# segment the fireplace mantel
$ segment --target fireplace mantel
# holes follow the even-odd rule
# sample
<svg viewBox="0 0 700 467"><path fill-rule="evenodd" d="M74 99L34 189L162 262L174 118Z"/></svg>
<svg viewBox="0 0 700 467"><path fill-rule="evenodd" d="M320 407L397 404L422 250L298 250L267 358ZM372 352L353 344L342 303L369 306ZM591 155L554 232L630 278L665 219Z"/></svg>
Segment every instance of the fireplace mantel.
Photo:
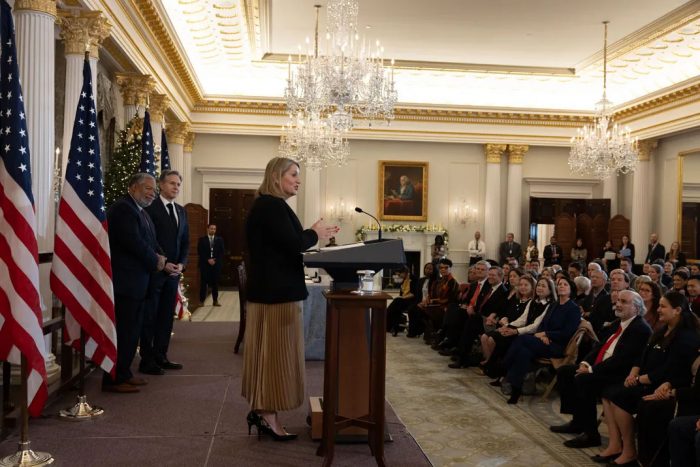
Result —
<svg viewBox="0 0 700 467"><path fill-rule="evenodd" d="M403 239L404 251L409 251L420 252L420 264L421 270L418 274L422 274L422 266L426 263L432 261L431 252L431 248L436 235L444 235L444 231L430 231L414 232L392 231L390 232L382 231L382 239ZM367 230L363 232L364 239L368 241L378 239L378 231L374 230Z"/></svg>

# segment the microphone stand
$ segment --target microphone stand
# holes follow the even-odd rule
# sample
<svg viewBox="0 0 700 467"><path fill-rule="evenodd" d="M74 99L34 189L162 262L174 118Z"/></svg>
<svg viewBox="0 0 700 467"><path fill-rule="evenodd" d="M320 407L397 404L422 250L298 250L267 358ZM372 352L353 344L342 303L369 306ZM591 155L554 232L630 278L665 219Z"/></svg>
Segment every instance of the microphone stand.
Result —
<svg viewBox="0 0 700 467"><path fill-rule="evenodd" d="M382 241L382 228L381 224L377 218L371 214L363 210L359 207L355 207L356 212L365 214L369 216L377 222L378 226L378 241Z"/></svg>

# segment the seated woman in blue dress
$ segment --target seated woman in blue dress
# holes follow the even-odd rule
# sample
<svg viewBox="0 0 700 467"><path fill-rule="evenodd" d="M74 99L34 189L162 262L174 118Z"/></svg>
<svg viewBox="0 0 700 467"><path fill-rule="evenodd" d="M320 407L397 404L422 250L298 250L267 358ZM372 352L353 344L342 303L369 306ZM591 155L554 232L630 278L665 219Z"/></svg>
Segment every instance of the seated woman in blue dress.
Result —
<svg viewBox="0 0 700 467"><path fill-rule="evenodd" d="M504 366L507 370L506 379L512 386L511 396L507 404L516 404L522 392L522 385L534 359L543 357L547 358L562 357L569 341L576 331L581 321L580 307L571 299L576 289L572 280L562 276L556 283L557 287L558 303L548 309L535 334L519 335L510 347L504 361Z"/></svg>

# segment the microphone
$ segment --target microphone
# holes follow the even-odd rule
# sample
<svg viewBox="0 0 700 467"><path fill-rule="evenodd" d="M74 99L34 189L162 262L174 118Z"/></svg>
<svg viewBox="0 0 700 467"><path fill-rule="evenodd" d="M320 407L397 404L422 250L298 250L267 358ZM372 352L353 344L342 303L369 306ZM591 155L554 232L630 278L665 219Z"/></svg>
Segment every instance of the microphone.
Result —
<svg viewBox="0 0 700 467"><path fill-rule="evenodd" d="M371 214L365 211L364 211L359 207L355 207L356 212L365 214L369 216L377 222L378 226L378 240L381 241L382 237L382 229L381 224L377 218Z"/></svg>

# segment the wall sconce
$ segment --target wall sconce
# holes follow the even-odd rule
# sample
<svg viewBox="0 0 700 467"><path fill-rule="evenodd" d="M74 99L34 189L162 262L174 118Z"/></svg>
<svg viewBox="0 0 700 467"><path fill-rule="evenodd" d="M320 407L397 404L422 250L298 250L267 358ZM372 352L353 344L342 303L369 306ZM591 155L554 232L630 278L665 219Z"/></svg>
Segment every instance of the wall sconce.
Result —
<svg viewBox="0 0 700 467"><path fill-rule="evenodd" d="M475 223L477 219L478 214L478 210L472 206L464 200L463 200L457 204L453 211L454 219L458 222L464 225L468 223Z"/></svg>
<svg viewBox="0 0 700 467"><path fill-rule="evenodd" d="M332 219L336 219L340 222L350 217L346 204L343 198L341 198L338 200L329 207L329 217Z"/></svg>

